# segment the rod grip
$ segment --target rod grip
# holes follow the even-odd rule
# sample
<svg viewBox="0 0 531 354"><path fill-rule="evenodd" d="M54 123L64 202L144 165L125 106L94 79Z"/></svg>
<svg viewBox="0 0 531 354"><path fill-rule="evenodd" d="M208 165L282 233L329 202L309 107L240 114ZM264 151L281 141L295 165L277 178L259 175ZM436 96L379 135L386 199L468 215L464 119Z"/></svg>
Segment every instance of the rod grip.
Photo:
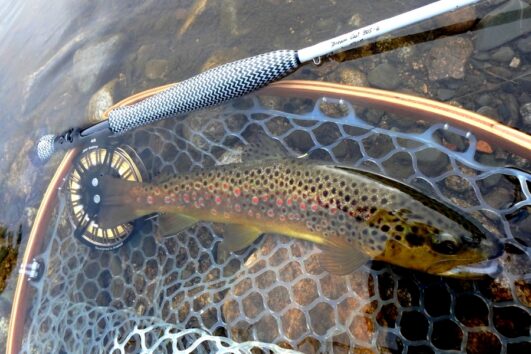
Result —
<svg viewBox="0 0 531 354"><path fill-rule="evenodd" d="M159 120L218 104L231 99L245 95L284 77L298 68L300 64L295 50L279 50L229 63L209 70L184 81L180 82L161 92L132 105L117 108L109 112L109 127L114 134L120 134L138 127L146 125Z"/></svg>

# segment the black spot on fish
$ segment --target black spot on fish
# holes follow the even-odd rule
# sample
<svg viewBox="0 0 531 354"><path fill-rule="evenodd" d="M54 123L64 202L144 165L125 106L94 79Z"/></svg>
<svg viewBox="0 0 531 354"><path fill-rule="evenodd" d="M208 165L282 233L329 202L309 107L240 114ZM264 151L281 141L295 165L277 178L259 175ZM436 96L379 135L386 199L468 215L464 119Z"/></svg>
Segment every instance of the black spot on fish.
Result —
<svg viewBox="0 0 531 354"><path fill-rule="evenodd" d="M416 235L412 233L408 233L407 235L406 233L406 241L412 246L420 246L424 244L424 239L420 236Z"/></svg>
<svg viewBox="0 0 531 354"><path fill-rule="evenodd" d="M384 232L388 232L390 228L388 225L383 225L381 228L382 231Z"/></svg>

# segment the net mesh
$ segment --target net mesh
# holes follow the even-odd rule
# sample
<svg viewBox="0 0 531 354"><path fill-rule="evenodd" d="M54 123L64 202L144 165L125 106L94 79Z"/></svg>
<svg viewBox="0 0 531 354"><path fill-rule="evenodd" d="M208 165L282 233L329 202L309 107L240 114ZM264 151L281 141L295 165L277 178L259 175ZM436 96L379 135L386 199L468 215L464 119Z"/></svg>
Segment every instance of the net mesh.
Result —
<svg viewBox="0 0 531 354"><path fill-rule="evenodd" d="M450 350L471 352L531 352L529 331L531 298L528 227L531 198L529 173L498 166L497 155L478 153L476 136L443 123L432 125L326 98L316 100L261 97L243 99L224 106L190 115L181 120L164 121L122 137L136 152L144 163L149 178L162 174L180 173L238 159L239 147L261 134L277 140L294 155L308 153L312 158L325 159L352 166L363 166L418 187L474 215L505 241L507 253L500 259L504 271L496 278L471 281L435 277L373 261L348 276L334 276L320 269L316 256L320 252L313 244L277 235L266 235L244 250L221 259L216 254L216 246L223 239L217 224L201 223L173 237L161 237L156 232L156 219L149 220L136 229L124 246L114 251L98 251L87 247L72 237L74 227L67 213L68 205L63 194L55 210L56 220L49 231L41 259L45 260L46 272L42 280L33 284L34 296L22 352L195 352L255 352L259 348L266 352L286 352L290 349L307 353L385 352L429 353Z"/></svg>

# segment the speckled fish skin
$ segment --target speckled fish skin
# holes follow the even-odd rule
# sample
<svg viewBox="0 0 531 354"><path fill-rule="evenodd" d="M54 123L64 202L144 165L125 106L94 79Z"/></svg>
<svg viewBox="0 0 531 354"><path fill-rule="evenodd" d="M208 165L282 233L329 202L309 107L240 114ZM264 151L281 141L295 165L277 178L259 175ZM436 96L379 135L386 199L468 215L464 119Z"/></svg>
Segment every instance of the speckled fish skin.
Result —
<svg viewBox="0 0 531 354"><path fill-rule="evenodd" d="M257 230L261 233L275 233L310 241L322 246L334 258L334 253L359 252L371 259L380 260L401 266L434 274L442 274L456 266L482 261L499 255L501 246L499 241L479 225L468 220L452 209L396 182L370 173L299 159L290 158L220 166L174 177L158 184L112 185L104 198L101 224L109 224L157 212L184 215L192 221L206 221L239 225ZM123 208L126 204L133 212L114 219L112 206ZM333 267L332 272L343 274L351 272L353 267Z"/></svg>

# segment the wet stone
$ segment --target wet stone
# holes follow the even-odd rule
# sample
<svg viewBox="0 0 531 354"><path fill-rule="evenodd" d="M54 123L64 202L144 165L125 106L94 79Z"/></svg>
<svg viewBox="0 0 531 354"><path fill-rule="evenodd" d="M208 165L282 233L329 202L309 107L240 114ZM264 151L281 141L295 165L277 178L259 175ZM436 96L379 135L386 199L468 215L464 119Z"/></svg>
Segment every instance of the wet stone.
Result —
<svg viewBox="0 0 531 354"><path fill-rule="evenodd" d="M384 63L379 65L369 72L368 77L368 81L371 85L376 87L390 90L398 87L401 81L398 70L392 65L388 63Z"/></svg>
<svg viewBox="0 0 531 354"><path fill-rule="evenodd" d="M456 11L449 12L436 17L435 21L437 25L437 28L441 28L445 33L450 34L456 33L457 34L462 33L470 29L474 24L476 20L477 16L476 12L475 7L471 6L467 6Z"/></svg>
<svg viewBox="0 0 531 354"><path fill-rule="evenodd" d="M521 52L526 53L531 53L531 36L528 36L518 40L516 43L517 47Z"/></svg>
<svg viewBox="0 0 531 354"><path fill-rule="evenodd" d="M531 6L523 0L511 0L506 3L501 5L493 10L482 19L477 26L479 30L477 34L475 45L476 49L481 50L489 50L504 44L530 31L531 29Z"/></svg>
<svg viewBox="0 0 531 354"><path fill-rule="evenodd" d="M434 45L427 55L428 71L430 80L435 81L445 79L463 79L465 75L465 68L473 50L473 45L468 39L459 37L449 37L435 42ZM448 48L452 48L451 52Z"/></svg>
<svg viewBox="0 0 531 354"><path fill-rule="evenodd" d="M491 56L492 59L499 62L509 62L513 58L515 54L513 50L509 47L508 46L505 46L498 48Z"/></svg>
<svg viewBox="0 0 531 354"><path fill-rule="evenodd" d="M164 79L168 71L168 61L163 59L153 59L148 61L145 65L144 70L144 74L147 78L151 80Z"/></svg>
<svg viewBox="0 0 531 354"><path fill-rule="evenodd" d="M531 102L530 102L523 104L520 108L520 112L524 126L528 129L531 129Z"/></svg>
<svg viewBox="0 0 531 354"><path fill-rule="evenodd" d="M494 108L487 106L481 106L477 111L477 113L487 117L497 119L498 117L498 112Z"/></svg>
<svg viewBox="0 0 531 354"><path fill-rule="evenodd" d="M98 82L103 75L111 70L113 63L119 62L114 59L123 46L125 39L123 35L118 34L103 39L96 43L91 43L76 51L73 60L73 72L74 78L80 91L84 93L90 92Z"/></svg>
<svg viewBox="0 0 531 354"><path fill-rule="evenodd" d="M368 81L366 75L361 71L357 69L349 67L341 67L338 74L340 83L352 86L368 86Z"/></svg>

